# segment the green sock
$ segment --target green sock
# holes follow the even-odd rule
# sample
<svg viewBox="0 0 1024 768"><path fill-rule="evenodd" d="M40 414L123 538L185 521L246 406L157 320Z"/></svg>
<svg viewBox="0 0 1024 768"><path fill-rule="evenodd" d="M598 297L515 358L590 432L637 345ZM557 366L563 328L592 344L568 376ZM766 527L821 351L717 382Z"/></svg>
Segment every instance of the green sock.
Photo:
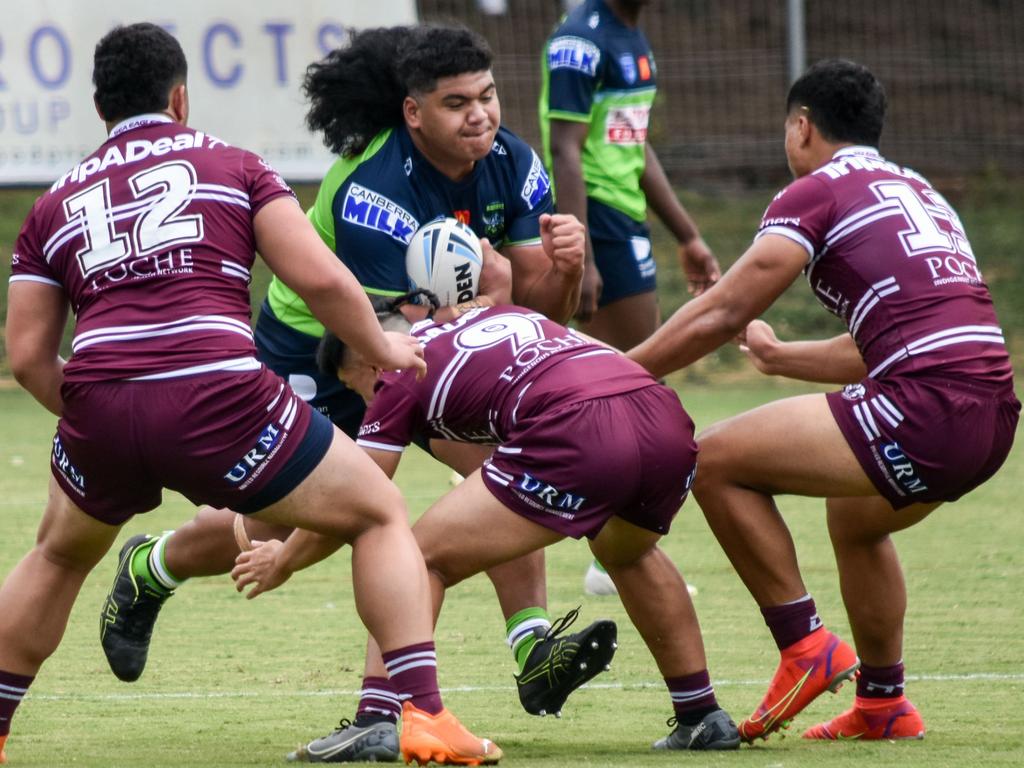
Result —
<svg viewBox="0 0 1024 768"><path fill-rule="evenodd" d="M167 532L161 536L152 538L149 542L139 547L133 555L131 565L132 572L135 577L140 579L156 591L163 594L171 592L184 581L173 576L167 568L163 560L164 544L171 533ZM152 560L155 555L159 562L154 564Z"/></svg>
<svg viewBox="0 0 1024 768"><path fill-rule="evenodd" d="M542 607L528 607L517 612L506 621L507 640L521 673L528 657L538 639L544 635L551 625L550 617L546 609Z"/></svg>

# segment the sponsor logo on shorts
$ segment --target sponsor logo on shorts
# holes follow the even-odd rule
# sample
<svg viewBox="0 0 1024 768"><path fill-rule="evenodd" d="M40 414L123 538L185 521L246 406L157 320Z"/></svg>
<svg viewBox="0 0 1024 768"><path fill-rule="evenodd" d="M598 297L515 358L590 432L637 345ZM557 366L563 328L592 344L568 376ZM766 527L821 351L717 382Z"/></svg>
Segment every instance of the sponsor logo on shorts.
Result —
<svg viewBox="0 0 1024 768"><path fill-rule="evenodd" d="M342 219L355 225L382 232L407 246L412 235L419 227L419 222L414 216L386 196L353 182L346 193L342 211Z"/></svg>
<svg viewBox="0 0 1024 768"><path fill-rule="evenodd" d="M550 182L542 162L537 154L533 151L531 167L521 191L521 196L531 210L539 204L550 189Z"/></svg>
<svg viewBox="0 0 1024 768"><path fill-rule="evenodd" d="M224 477L228 481L242 489L246 488L263 470L266 465L266 461L274 455L280 446L283 431L280 426L273 424L268 424L259 435L253 448L247 451L244 455Z"/></svg>
<svg viewBox="0 0 1024 768"><path fill-rule="evenodd" d="M854 384L846 385L843 389L841 394L844 399L851 401L862 399L866 393L866 389L863 384Z"/></svg>
<svg viewBox="0 0 1024 768"><path fill-rule="evenodd" d="M80 495L84 496L85 492L86 480L84 474L73 465L62 444L59 435L55 435L53 442L52 461L58 471L74 488Z"/></svg>
<svg viewBox="0 0 1024 768"><path fill-rule="evenodd" d="M656 273L656 263L652 255L651 242L647 237L630 237L631 246L640 276L643 278L652 278Z"/></svg>
<svg viewBox="0 0 1024 768"><path fill-rule="evenodd" d="M534 499L540 500L543 507L566 519L573 519L577 513L586 502L586 497L573 492L561 490L545 481L536 478L525 472L515 487L521 497L527 494Z"/></svg>
<svg viewBox="0 0 1024 768"><path fill-rule="evenodd" d="M596 71L601 55L600 49L592 42L583 38L572 36L566 36L553 39L548 46L548 65L550 70L567 69L580 72L592 77L596 75Z"/></svg>
<svg viewBox="0 0 1024 768"><path fill-rule="evenodd" d="M915 494L923 492L928 489L921 478L916 467L905 455L898 443L890 442L881 445L880 454L889 471L891 477L899 487L908 493Z"/></svg>
<svg viewBox="0 0 1024 768"><path fill-rule="evenodd" d="M643 145L647 139L650 109L648 106L632 106L611 109L607 115L605 123L605 137L606 143L616 145Z"/></svg>

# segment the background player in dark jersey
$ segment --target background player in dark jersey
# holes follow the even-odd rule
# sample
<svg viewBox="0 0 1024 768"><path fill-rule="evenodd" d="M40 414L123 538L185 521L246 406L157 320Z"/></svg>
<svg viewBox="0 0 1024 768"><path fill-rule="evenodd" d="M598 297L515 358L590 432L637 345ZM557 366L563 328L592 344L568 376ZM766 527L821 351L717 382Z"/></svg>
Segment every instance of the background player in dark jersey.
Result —
<svg viewBox="0 0 1024 768"><path fill-rule="evenodd" d="M542 61L543 78L539 109L546 162L552 173L559 212L574 214L587 225L587 261L577 316L583 331L624 351L644 340L657 328L660 318L656 293L656 266L646 217L650 208L679 242L679 256L691 293L698 295L719 276L719 265L672 188L647 137L650 114L655 100L657 71L650 44L638 25L645 0L587 0L568 13L547 42ZM584 578L585 591L596 594L614 593L614 588L595 562Z"/></svg>
<svg viewBox="0 0 1024 768"><path fill-rule="evenodd" d="M355 600L363 622L386 638L394 685L407 695L402 748L416 753L433 748L456 762L495 762L502 754L491 742L474 737L444 708L438 693L427 576L400 493L363 452L256 360L249 319L248 275L257 247L270 267L297 288L324 321L383 366L425 371L421 350L404 335L384 335L359 284L323 245L280 177L261 158L187 126L186 59L176 39L154 24L114 28L97 44L94 59L95 104L110 137L38 198L18 237L14 252L6 333L11 370L38 400L60 417L53 444L50 492L36 544L0 586L0 755L13 713L44 660L56 650L83 580L112 544L124 522L159 505L163 487L177 490L195 502L230 506L273 523L307 527L352 544ZM76 315L73 355L66 363L57 355L69 304Z"/></svg>
<svg viewBox="0 0 1024 768"><path fill-rule="evenodd" d="M658 546L686 495L697 465L692 423L675 394L621 354L526 309L509 305L471 311L448 323L421 322L411 331L424 344L429 374L420 382L411 376L382 373L351 350L340 352L331 367L370 402L358 442L389 475L395 472L404 449L418 433L497 447L484 465L427 510L414 527L431 573L435 610L440 610L445 588L487 568L568 537L586 537L616 582L625 608L652 653L668 687L675 712L676 729L653 746L659 749L733 749L741 742L735 725L715 701L695 610L678 570ZM233 574L240 590L254 583L250 597L281 583L294 571L327 555L337 545L299 531L282 544L276 541L241 555ZM553 666L544 673L554 676L586 674L583 666L567 659L564 667ZM599 646L607 637L599 632L585 641ZM589 663L605 663L611 654L592 658Z"/></svg>
<svg viewBox="0 0 1024 768"><path fill-rule="evenodd" d="M779 344L767 326L755 322L747 328L746 348L762 370L811 381L849 384L842 391L783 399L712 426L701 435L701 468L694 491L715 534L760 607L783 659L762 703L739 728L745 740L772 733L826 689L834 690L860 666L854 708L805 732L806 739L920 738L925 730L921 716L904 695L903 623L906 606L905 585L890 534L919 522L943 502L954 500L992 476L1009 452L1020 408L1012 388L1012 370L989 294L957 215L924 178L881 157L877 150L887 104L882 86L866 68L848 61L832 60L813 65L788 91L784 148L795 179L768 206L754 243L711 290L682 307L656 334L628 354L657 376L681 368L740 334L803 271L821 304L846 322L849 333L824 341ZM787 493L826 498L828 525L857 653L823 626L799 573L793 541L772 497Z"/></svg>
<svg viewBox="0 0 1024 768"><path fill-rule="evenodd" d="M339 156L325 177L309 216L320 235L373 298L385 301L408 291L404 249L416 227L441 215L458 217L510 258L514 275L512 290L517 301L567 320L578 297L584 243L582 226L573 216L553 215L547 176L535 151L500 125L500 110L487 43L466 29L445 27L393 27L355 33L349 44L309 67L304 88L310 100L308 123ZM142 673L154 622L161 603L185 578L229 572L240 547L234 534L237 518L228 510L205 509L179 530L157 537L137 536L124 545L132 568L122 570L122 580L137 579L150 587L127 604L116 604L118 621L107 629L102 641L112 668L121 679L134 680ZM366 406L360 397L316 370L315 351L324 327L286 281L273 280L254 332L259 358L321 412L354 438ZM543 557L539 555L491 573L507 623L506 631L520 670L528 663L534 642L552 626L545 607ZM466 475L487 456L479 449L434 444L437 454ZM401 711L395 699L387 705L367 699L356 722L379 716L394 720ZM288 535L247 519L240 539ZM369 680L363 690L387 690L387 680Z"/></svg>

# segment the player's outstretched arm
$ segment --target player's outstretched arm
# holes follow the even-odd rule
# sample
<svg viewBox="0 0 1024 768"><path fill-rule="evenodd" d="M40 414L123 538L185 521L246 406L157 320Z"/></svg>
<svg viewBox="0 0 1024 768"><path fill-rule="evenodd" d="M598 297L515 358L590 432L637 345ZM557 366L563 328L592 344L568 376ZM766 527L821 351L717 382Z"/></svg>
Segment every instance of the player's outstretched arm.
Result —
<svg viewBox="0 0 1024 768"><path fill-rule="evenodd" d="M11 370L17 381L45 407L59 417L62 412L61 388L65 361L58 354L68 312L68 302L61 287L29 280L19 280L11 283L9 288L6 327L6 349Z"/></svg>
<svg viewBox="0 0 1024 768"><path fill-rule="evenodd" d="M686 366L738 336L750 321L761 315L801 272L807 261L807 252L796 242L780 235L769 234L758 238L713 287L681 307L649 338L628 352L628 356L659 377Z"/></svg>
<svg viewBox="0 0 1024 768"><path fill-rule="evenodd" d="M504 251L511 262L513 271L512 296L514 303L536 310L557 322L564 323L573 315L579 301L581 279L584 271L585 243L585 228L575 216L564 214L543 214L540 218L541 245L509 247Z"/></svg>
<svg viewBox="0 0 1024 768"><path fill-rule="evenodd" d="M739 340L739 347L761 373L812 382L836 384L847 384L859 381L867 375L867 368L852 336L846 332L830 339L809 341L781 342L769 324L761 320L755 320L750 322Z"/></svg>
<svg viewBox="0 0 1024 768"><path fill-rule="evenodd" d="M356 279L325 245L295 201L284 196L271 201L258 211L254 220L257 248L271 270L299 295L323 324L375 366L388 371L413 367L425 371L420 345L412 338L384 334L367 297Z"/></svg>
<svg viewBox="0 0 1024 768"><path fill-rule="evenodd" d="M645 169L640 179L640 185L645 194L649 207L673 234L679 245L679 257L687 282L687 289L693 296L698 296L717 281L721 276L720 267L712 252L701 236L696 224L678 199L652 147L648 143L645 147Z"/></svg>

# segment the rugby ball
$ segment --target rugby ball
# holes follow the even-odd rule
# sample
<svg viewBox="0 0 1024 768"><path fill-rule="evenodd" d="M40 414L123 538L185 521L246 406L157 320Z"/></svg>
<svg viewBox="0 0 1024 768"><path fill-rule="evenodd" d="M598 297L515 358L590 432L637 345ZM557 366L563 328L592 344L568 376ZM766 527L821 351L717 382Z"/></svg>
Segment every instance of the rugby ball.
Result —
<svg viewBox="0 0 1024 768"><path fill-rule="evenodd" d="M480 241L474 232L466 225L453 218L440 218L422 225L411 238L406 251L406 268L411 290L428 289L436 295L441 306L455 305L475 298L478 292L483 257Z"/></svg>

